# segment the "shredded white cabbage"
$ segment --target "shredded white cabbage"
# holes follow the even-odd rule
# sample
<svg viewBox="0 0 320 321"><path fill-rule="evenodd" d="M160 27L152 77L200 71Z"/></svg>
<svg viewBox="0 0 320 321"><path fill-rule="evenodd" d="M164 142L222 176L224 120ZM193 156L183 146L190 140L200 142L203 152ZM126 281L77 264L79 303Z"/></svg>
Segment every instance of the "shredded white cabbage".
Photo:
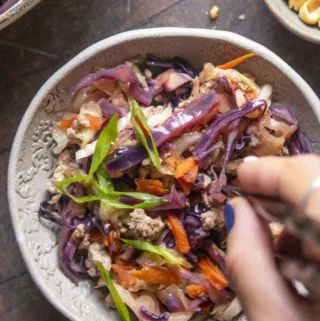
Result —
<svg viewBox="0 0 320 321"><path fill-rule="evenodd" d="M91 143L86 145L86 146L79 150L75 153L76 161L78 162L79 160L90 156L93 155L97 142L97 140L95 140L95 141Z"/></svg>

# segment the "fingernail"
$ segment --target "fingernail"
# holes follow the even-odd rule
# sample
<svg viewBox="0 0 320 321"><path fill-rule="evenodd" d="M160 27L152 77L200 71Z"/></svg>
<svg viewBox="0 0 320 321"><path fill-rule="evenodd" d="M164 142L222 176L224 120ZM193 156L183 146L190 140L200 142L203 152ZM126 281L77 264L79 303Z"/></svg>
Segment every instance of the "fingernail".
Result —
<svg viewBox="0 0 320 321"><path fill-rule="evenodd" d="M234 210L230 203L226 203L224 207L225 227L229 233L234 224Z"/></svg>
<svg viewBox="0 0 320 321"><path fill-rule="evenodd" d="M254 161L258 159L259 158L253 155L251 155L246 157L242 160L245 162L250 162Z"/></svg>

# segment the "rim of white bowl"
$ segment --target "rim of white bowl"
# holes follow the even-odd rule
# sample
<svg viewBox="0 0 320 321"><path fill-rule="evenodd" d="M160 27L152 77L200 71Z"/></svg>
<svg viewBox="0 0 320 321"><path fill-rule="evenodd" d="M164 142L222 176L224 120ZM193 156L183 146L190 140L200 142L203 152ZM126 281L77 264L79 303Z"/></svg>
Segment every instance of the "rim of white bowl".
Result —
<svg viewBox="0 0 320 321"><path fill-rule="evenodd" d="M8 26L19 18L25 14L40 2L42 0L21 0L15 4L2 14L0 16L0 30L1 30Z"/></svg>
<svg viewBox="0 0 320 321"><path fill-rule="evenodd" d="M8 200L11 217L16 238L25 263L33 280L45 297L55 308L72 321L81 321L78 317L74 316L70 311L65 308L61 301L57 299L47 287L43 279L37 274L33 268L35 264L30 255L22 233L20 230L17 206L14 201L15 196L15 192L14 188L15 184L16 168L20 146L23 140L24 135L39 105L51 90L65 75L91 57L116 45L132 40L158 37L156 38L180 36L183 37L216 39L237 45L237 46L246 50L255 52L266 60L280 69L300 88L308 103L314 111L320 122L320 101L309 85L303 80L301 76L279 57L267 48L253 41L232 32L215 30L168 27L162 28L153 28L127 31L105 39L94 44L84 50L73 58L50 77L39 90L32 100L23 117L18 128L12 147L9 160L8 177Z"/></svg>

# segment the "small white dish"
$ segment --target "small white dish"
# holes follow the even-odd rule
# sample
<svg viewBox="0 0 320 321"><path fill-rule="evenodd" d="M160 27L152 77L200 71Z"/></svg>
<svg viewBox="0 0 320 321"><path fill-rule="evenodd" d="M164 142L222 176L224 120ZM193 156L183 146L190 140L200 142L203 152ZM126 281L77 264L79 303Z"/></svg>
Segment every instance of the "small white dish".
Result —
<svg viewBox="0 0 320 321"><path fill-rule="evenodd" d="M0 30L6 27L12 23L26 13L41 1L42 0L20 0L2 14L0 16Z"/></svg>
<svg viewBox="0 0 320 321"><path fill-rule="evenodd" d="M290 9L288 5L288 0L264 0L266 4L272 13L282 25L286 27L290 31L296 35L308 41L318 44L320 44L320 29L317 25L315 26L310 26L304 23L299 17L298 13Z"/></svg>

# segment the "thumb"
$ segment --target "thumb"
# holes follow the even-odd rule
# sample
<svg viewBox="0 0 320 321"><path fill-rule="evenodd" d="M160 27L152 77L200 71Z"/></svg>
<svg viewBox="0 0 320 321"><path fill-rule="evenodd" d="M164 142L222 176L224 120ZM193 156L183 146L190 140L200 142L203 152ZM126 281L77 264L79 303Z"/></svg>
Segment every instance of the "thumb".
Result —
<svg viewBox="0 0 320 321"><path fill-rule="evenodd" d="M282 320L298 321L302 321L301 312L289 290L277 270L274 259L271 239L266 228L256 215L247 201L241 198L233 198L225 207L226 225L230 230L227 242L227 269L234 287L245 311L250 321L264 321L269 320L278 321ZM234 224L232 224L232 216L234 219Z"/></svg>

